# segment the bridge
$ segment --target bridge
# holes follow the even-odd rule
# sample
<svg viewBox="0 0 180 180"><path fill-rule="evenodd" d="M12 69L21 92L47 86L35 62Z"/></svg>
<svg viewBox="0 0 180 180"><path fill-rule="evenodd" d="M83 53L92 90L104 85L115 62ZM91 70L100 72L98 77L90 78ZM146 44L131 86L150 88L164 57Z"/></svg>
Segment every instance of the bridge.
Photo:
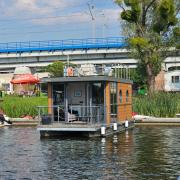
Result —
<svg viewBox="0 0 180 180"><path fill-rule="evenodd" d="M103 64L120 64L127 67L132 68L136 67L137 62L138 61L132 58L129 58L129 54L128 45L125 37L119 37L98 38L80 39L57 40L43 41L38 41L20 42L0 43L0 72L13 72L15 67L20 66L27 66L32 68L36 68L46 66L54 61L60 60L64 62L68 60L73 63L80 64L84 63ZM165 68L167 69L172 66L176 65L180 66L180 59L179 54L176 56L169 57L165 59Z"/></svg>

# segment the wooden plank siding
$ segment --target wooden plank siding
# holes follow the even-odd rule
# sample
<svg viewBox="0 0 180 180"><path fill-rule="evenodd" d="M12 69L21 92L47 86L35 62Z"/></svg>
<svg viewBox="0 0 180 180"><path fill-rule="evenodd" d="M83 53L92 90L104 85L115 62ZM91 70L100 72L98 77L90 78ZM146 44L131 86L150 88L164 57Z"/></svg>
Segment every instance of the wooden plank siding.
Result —
<svg viewBox="0 0 180 180"><path fill-rule="evenodd" d="M118 81L117 88L117 102L118 106L117 115L117 119L118 121L131 120L132 118L132 85L127 83L127 84L119 82ZM120 102L120 89L122 92L122 102ZM129 95L127 101L126 98L126 93L128 89L128 93Z"/></svg>
<svg viewBox="0 0 180 180"><path fill-rule="evenodd" d="M110 115L111 111L110 102L111 104L110 99L110 82L106 82L105 85L105 89L106 103L105 101L106 105L106 124L108 124L108 126L111 122L111 116Z"/></svg>
<svg viewBox="0 0 180 180"><path fill-rule="evenodd" d="M52 108L53 103L52 92L52 83L48 83L48 114L52 114L53 113Z"/></svg>

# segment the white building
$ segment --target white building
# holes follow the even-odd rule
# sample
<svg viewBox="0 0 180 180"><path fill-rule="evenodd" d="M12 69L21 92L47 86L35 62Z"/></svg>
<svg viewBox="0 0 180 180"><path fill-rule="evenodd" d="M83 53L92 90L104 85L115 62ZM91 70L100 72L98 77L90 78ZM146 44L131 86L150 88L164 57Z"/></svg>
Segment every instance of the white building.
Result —
<svg viewBox="0 0 180 180"><path fill-rule="evenodd" d="M164 79L165 81L164 86L164 90L167 91L180 91L180 70L176 70L172 71L169 71L164 74Z"/></svg>

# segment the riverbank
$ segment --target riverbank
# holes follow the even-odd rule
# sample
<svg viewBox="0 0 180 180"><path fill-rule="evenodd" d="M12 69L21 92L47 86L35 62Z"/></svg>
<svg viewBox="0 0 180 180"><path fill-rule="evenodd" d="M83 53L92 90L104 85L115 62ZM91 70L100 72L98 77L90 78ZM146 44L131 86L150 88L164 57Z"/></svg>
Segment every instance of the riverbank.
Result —
<svg viewBox="0 0 180 180"><path fill-rule="evenodd" d="M11 121L13 126L37 126L39 124L39 120L37 119L22 118L10 118L10 122Z"/></svg>
<svg viewBox="0 0 180 180"><path fill-rule="evenodd" d="M139 119L135 119L135 125L167 125L167 126L169 125L180 126L180 118L163 118L149 117L150 118Z"/></svg>
<svg viewBox="0 0 180 180"><path fill-rule="evenodd" d="M138 119L134 119L135 125L169 125L180 126L180 120L179 116L178 118L163 118L149 117L151 118ZM35 119L21 118L10 118L10 122L11 121L13 126L37 126L39 124L39 120ZM0 125L0 127L2 127L5 125Z"/></svg>

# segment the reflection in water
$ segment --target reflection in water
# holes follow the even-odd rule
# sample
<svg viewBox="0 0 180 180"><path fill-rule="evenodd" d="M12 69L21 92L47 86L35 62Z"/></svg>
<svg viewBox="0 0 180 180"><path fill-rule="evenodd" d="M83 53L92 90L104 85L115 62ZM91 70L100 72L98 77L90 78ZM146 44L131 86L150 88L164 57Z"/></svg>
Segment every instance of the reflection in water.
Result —
<svg viewBox="0 0 180 180"><path fill-rule="evenodd" d="M0 129L0 151L1 155L0 162L0 179L56 179L109 179L169 179L177 179L180 174L180 132L178 127L161 127L157 128L153 127L138 127L110 137L93 139L66 139L46 139L40 140L39 135L35 128L14 128Z"/></svg>

